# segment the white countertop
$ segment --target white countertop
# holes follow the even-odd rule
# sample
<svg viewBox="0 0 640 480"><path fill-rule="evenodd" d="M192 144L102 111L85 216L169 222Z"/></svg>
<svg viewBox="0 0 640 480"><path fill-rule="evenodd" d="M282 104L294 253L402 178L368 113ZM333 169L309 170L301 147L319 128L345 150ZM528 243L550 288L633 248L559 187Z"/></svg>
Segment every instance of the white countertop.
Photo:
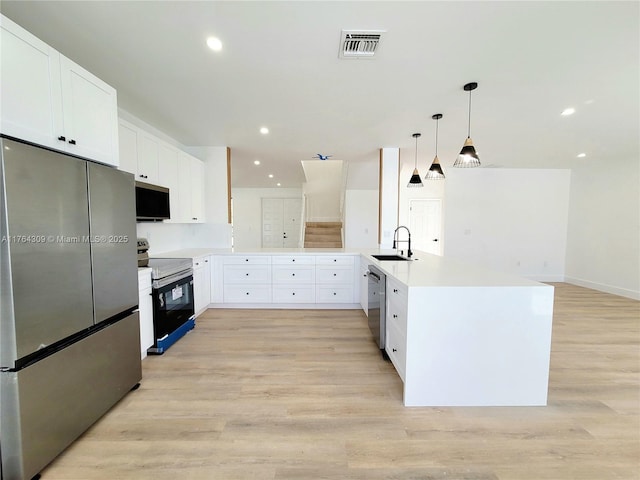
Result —
<svg viewBox="0 0 640 480"><path fill-rule="evenodd" d="M250 249L218 248L196 248L171 251L151 255L152 258L195 258L210 255L362 255L369 264L375 265L381 270L409 287L529 287L534 286L547 287L547 285L515 275L493 271L481 266L476 266L459 260L435 255L420 251L416 251L410 261L382 261L372 258L372 254L396 254L396 250L384 249L347 249L325 248L254 248Z"/></svg>
<svg viewBox="0 0 640 480"><path fill-rule="evenodd" d="M362 253L370 262L381 270L409 287L529 287L538 285L542 287L547 287L547 285L515 275L493 271L483 267L474 265L458 260L417 251L410 261L382 261L374 259L370 252Z"/></svg>

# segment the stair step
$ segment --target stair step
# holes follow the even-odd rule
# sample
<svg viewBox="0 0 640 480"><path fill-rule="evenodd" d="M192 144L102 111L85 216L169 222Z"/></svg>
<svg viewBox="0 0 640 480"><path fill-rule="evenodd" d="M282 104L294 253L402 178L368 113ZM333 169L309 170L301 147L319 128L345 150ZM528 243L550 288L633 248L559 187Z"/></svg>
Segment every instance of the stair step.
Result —
<svg viewBox="0 0 640 480"><path fill-rule="evenodd" d="M331 242L309 242L305 240L304 247L307 248L342 248L342 243L341 241Z"/></svg>
<svg viewBox="0 0 640 480"><path fill-rule="evenodd" d="M310 227L325 228L342 228L342 222L306 222L305 225L308 229Z"/></svg>

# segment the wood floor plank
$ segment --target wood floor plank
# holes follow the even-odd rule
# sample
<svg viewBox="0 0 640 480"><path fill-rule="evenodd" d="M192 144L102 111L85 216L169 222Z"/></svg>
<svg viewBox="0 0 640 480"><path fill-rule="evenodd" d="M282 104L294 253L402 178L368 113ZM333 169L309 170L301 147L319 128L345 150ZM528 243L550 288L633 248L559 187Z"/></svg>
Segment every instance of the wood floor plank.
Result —
<svg viewBox="0 0 640 480"><path fill-rule="evenodd" d="M144 360L142 387L130 393L44 471L43 480L155 479L223 480L566 480L640 479L640 302L566 284L556 284L548 407L431 408L406 408L402 406L402 384L391 363L383 359L372 339L363 313L355 310L208 310L198 318L196 328L163 354Z"/></svg>

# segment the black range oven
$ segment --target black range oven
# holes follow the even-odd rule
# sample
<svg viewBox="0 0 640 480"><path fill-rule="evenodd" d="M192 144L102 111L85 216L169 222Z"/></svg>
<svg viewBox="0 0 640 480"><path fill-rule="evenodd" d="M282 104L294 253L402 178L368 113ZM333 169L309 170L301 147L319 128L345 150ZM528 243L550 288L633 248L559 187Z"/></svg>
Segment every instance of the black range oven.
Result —
<svg viewBox="0 0 640 480"><path fill-rule="evenodd" d="M161 354L195 326L193 287L193 272L191 259L153 259L149 259L149 265L152 269L152 289L153 309L154 345L147 350L149 354Z"/></svg>

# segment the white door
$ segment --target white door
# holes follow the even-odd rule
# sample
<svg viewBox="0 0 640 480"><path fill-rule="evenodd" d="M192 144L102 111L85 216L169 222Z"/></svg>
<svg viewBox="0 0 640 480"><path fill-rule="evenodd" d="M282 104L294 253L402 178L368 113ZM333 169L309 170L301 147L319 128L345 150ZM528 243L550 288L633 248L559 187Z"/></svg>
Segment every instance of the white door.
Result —
<svg viewBox="0 0 640 480"><path fill-rule="evenodd" d="M299 246L301 208L301 199L291 198L262 198L262 248L274 247L278 248L282 247L295 248Z"/></svg>
<svg viewBox="0 0 640 480"><path fill-rule="evenodd" d="M440 199L414 199L410 201L410 227L413 250L420 250L429 253L440 255L442 251L441 242L441 215L442 203Z"/></svg>

